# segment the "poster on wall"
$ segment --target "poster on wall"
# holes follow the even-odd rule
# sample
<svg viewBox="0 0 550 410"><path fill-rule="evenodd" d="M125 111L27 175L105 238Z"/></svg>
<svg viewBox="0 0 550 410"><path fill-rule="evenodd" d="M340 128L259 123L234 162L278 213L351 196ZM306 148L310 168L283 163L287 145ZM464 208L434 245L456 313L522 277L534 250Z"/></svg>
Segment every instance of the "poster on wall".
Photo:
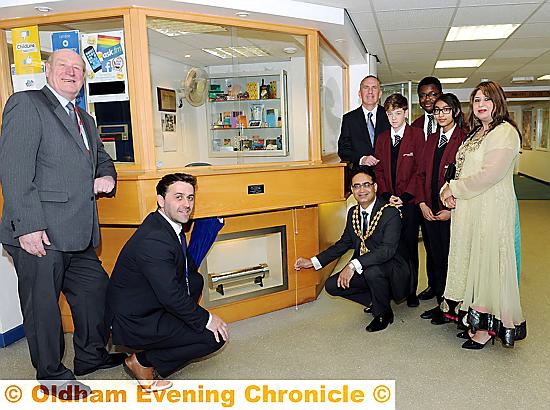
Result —
<svg viewBox="0 0 550 410"><path fill-rule="evenodd" d="M161 113L161 125L163 140L163 152L172 152L177 151L177 145L176 122L176 114Z"/></svg>
<svg viewBox="0 0 550 410"><path fill-rule="evenodd" d="M52 52L60 49L71 49L80 55L79 31L75 30L70 31L54 32L51 34ZM84 86L80 91L76 98L76 105L86 111L86 103L85 99Z"/></svg>
<svg viewBox="0 0 550 410"><path fill-rule="evenodd" d="M117 101L123 101L128 100L126 66L123 30L106 32L82 34L81 39L82 54L87 66L86 83L88 101L92 103L98 102Z"/></svg>
<svg viewBox="0 0 550 410"><path fill-rule="evenodd" d="M15 92L30 90L38 90L44 87L46 83L45 68L45 64L42 63L41 67L42 71L40 74L15 74L16 71L15 64L11 64L11 73L13 89L14 93Z"/></svg>
<svg viewBox="0 0 550 410"><path fill-rule="evenodd" d="M15 28L11 30L11 35L13 47L14 63L11 67L11 73L14 92L20 91L41 89L46 84L44 65L41 60L40 44L38 30L38 26L28 26L26 27Z"/></svg>

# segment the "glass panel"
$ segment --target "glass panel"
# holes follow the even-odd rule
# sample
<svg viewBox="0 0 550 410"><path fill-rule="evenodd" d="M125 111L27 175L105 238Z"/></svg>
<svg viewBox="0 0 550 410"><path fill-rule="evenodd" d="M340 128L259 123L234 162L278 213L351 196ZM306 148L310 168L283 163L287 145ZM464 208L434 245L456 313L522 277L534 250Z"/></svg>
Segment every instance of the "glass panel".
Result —
<svg viewBox="0 0 550 410"><path fill-rule="evenodd" d="M107 151L116 162L134 162L134 153L126 68L127 64L124 43L124 27L122 18L107 19L38 25L38 41L33 38L33 26L5 30L8 43L8 53L11 65L13 91L21 91L42 88L46 82L44 71L45 62L54 50L61 48L70 48L81 53L86 64L86 73L84 86L76 100L77 105L95 118L99 134ZM27 50L37 50L37 55L34 63ZM37 66L35 70L29 69L33 65Z"/></svg>
<svg viewBox="0 0 550 410"><path fill-rule="evenodd" d="M149 17L147 21L152 91L155 96L163 89L164 94L171 94L175 100L173 109L154 101L152 107L157 168L171 168L200 164L223 165L305 160L309 159L309 149L306 82L305 37L260 30Z"/></svg>
<svg viewBox="0 0 550 410"><path fill-rule="evenodd" d="M385 99L390 95L396 93L400 93L408 99L409 103L409 124L417 118L421 116L424 112L419 104L417 90L418 83L413 82L409 81L410 82L399 83L383 84L382 89L383 93L381 99L381 105L383 106Z"/></svg>
<svg viewBox="0 0 550 410"><path fill-rule="evenodd" d="M322 156L337 154L338 147L337 145L340 132L344 103L343 98L343 79L344 71L342 67L342 63L327 49L321 45L320 52L320 95L321 117L321 138Z"/></svg>

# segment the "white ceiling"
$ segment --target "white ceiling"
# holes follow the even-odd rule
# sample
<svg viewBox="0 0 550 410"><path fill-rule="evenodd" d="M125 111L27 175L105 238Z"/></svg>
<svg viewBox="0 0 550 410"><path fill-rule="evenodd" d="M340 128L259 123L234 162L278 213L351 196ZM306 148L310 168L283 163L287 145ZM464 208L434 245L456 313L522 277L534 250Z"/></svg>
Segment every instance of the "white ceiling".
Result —
<svg viewBox="0 0 550 410"><path fill-rule="evenodd" d="M250 19L319 28L351 64L365 63L363 44L370 53L379 57L378 74L384 83L418 80L427 75L442 77L468 77L467 83L449 86L453 88L472 88L484 77L500 82L504 86L513 85L510 81L513 76L531 76L538 77L550 73L550 0L301 0L269 0L257 1L233 0L230 6L224 6L222 0L94 0L93 9L135 4L157 8L163 8L235 17L235 10L250 10ZM520 27L506 40L488 40L445 42L445 38L451 26L492 24L519 23ZM84 10L89 9L91 3L86 0L62 0L46 2L38 0L0 0L0 18L10 18L37 14L34 8L37 4L50 6L57 12ZM455 69L435 69L435 62L440 59L466 59L485 58L484 64L477 68ZM189 47L199 48L195 44L178 41L187 48L176 51L182 55L189 52ZM532 85L550 85L550 81L535 81ZM351 20L347 19L344 9L349 13ZM281 44L290 39L281 37ZM355 36L354 25L360 37ZM342 38L344 42L333 42Z"/></svg>

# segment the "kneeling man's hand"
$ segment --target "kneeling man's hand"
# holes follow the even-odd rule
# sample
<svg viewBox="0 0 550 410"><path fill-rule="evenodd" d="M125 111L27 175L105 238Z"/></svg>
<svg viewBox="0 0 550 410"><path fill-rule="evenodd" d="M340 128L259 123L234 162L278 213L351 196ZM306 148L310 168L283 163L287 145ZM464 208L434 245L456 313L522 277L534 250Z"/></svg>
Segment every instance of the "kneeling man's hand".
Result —
<svg viewBox="0 0 550 410"><path fill-rule="evenodd" d="M214 314L211 314L211 319L210 323L205 327L213 333L215 338L216 342L220 342L220 336L225 341L227 341L229 336L227 324L218 316Z"/></svg>
<svg viewBox="0 0 550 410"><path fill-rule="evenodd" d="M355 272L355 270L351 268L348 263L348 265L340 272L337 282L337 286L342 288L345 289L349 288L349 284L351 279Z"/></svg>

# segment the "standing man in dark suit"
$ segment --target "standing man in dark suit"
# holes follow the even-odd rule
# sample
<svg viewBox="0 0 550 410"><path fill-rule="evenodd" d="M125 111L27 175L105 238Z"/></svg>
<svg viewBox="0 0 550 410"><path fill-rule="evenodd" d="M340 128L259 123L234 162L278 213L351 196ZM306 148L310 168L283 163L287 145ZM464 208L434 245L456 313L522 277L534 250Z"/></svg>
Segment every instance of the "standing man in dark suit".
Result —
<svg viewBox="0 0 550 410"><path fill-rule="evenodd" d="M0 240L13 259L18 278L19 295L31 360L37 372L36 377L46 386L55 384L57 393L63 392L63 398L84 397L90 391L88 387L74 380L76 375L82 375L121 364L126 355L108 355L105 346L109 337L103 321L105 298L108 278L94 250L99 245L100 237L95 195L111 193L115 187L116 172L111 159L104 149L91 116L74 106L75 99L83 84L85 66L81 57L69 49L54 51L46 63L47 84L43 89L16 93L8 99L3 115L2 134L0 141L0 173L4 202L0 232ZM58 301L62 290L71 308L74 324L74 373L61 363L64 350L63 333Z"/></svg>
<svg viewBox="0 0 550 410"><path fill-rule="evenodd" d="M204 281L188 251L182 225L188 222L194 206L196 178L183 172L165 175L156 186L158 210L149 215L123 248L118 258L109 283L107 299L107 322L112 325L113 343L127 346L141 351L130 356L125 362L125 368L143 387L151 391L162 390L171 387L171 382L162 379L193 360L208 355L220 349L228 338L227 324L218 316L210 313L198 304Z"/></svg>
<svg viewBox="0 0 550 410"><path fill-rule="evenodd" d="M415 199L417 188L417 172L419 161L424 145L424 139L419 129L408 126L406 122L408 107L408 100L402 95L397 93L389 96L383 103L392 128L380 135L376 148L375 154L379 161L375 168L379 188L380 196L396 206L400 207L403 217L400 245L398 251L410 265L411 273L411 290L406 302L409 307L416 307L420 304L416 294L418 279L418 268L419 264L418 249L418 236L420 220L420 215Z"/></svg>
<svg viewBox="0 0 550 410"><path fill-rule="evenodd" d="M338 154L341 160L349 162L353 168L360 165L375 166L378 161L374 154L376 141L379 134L391 127L384 110L379 104L382 93L380 82L376 76L370 75L362 80L360 84L359 95L363 104L356 109L345 114L342 121L341 132L338 142Z"/></svg>
<svg viewBox="0 0 550 410"><path fill-rule="evenodd" d="M342 271L328 278L325 284L326 291L333 296L340 296L368 307L372 302L371 312L375 317L365 329L370 332L376 332L384 329L393 322L394 317L390 302L392 297L397 301L404 299L409 293L409 272L407 264L397 252L401 228L400 213L397 208L376 197L377 189L376 178L372 168L361 166L353 171L351 187L354 196L358 203L348 211L346 226L341 238L333 245L318 255L308 259L299 256L294 265L296 270L313 267L317 270L343 255L350 249L354 250L353 258Z"/></svg>
<svg viewBox="0 0 550 410"><path fill-rule="evenodd" d="M442 93L442 86L440 80L435 77L429 76L422 79L418 84L417 91L420 105L424 111L424 114L414 120L410 126L422 129L424 134L425 141L427 141L429 136L439 128L433 112L434 110L436 101ZM436 272L434 258L432 254L432 248L429 243L429 236L426 229L426 223L423 217L420 217L421 223L422 237L424 246L426 253L426 267L428 282L428 287L418 294L420 300L429 300L435 296L434 285Z"/></svg>

